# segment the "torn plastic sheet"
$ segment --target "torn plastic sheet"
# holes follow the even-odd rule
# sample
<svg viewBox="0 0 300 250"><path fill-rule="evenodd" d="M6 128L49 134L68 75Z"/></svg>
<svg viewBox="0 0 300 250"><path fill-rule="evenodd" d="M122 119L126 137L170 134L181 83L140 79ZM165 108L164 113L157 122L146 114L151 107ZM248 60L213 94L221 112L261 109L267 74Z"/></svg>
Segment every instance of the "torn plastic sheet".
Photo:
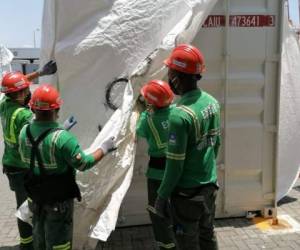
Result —
<svg viewBox="0 0 300 250"><path fill-rule="evenodd" d="M74 249L86 249L93 248L95 243L90 240L87 236L105 241L115 226L120 205L130 184L133 170L135 150L135 125L138 115L134 105L141 85L151 78L160 78L166 73L163 69L162 62L167 56L175 45L180 42L191 42L217 0L181 0L167 1L127 0L103 1L46 0L44 9L41 56L41 65L50 59L56 59L58 66L58 81L50 77L43 79L58 85L65 103L62 112L62 120L73 114L78 121L74 131L85 148L93 142L89 150L97 147L102 139L108 136L115 135L118 140L118 149L106 157L92 170L78 174L78 179L83 195L83 201L77 204L75 209L74 244ZM122 103L122 107L116 111L111 110L105 97L107 87L118 78L126 77L129 81L118 89L113 90L114 99ZM124 95L123 104L121 101L123 91ZM99 128L103 129L97 137Z"/></svg>
<svg viewBox="0 0 300 250"><path fill-rule="evenodd" d="M31 210L29 208L28 200L24 201L26 202L23 202L16 212L15 215L16 217L25 222L31 225L32 225L32 220L33 214Z"/></svg>
<svg viewBox="0 0 300 250"><path fill-rule="evenodd" d="M281 58L281 75L280 98L279 120L278 143L278 161L277 178L276 182L277 188L276 199L277 201L284 197L291 189L299 176L300 157L298 152L300 145L300 136L299 132L300 122L300 73L300 44L297 35L294 31L289 22L286 7L283 29L282 53Z"/></svg>

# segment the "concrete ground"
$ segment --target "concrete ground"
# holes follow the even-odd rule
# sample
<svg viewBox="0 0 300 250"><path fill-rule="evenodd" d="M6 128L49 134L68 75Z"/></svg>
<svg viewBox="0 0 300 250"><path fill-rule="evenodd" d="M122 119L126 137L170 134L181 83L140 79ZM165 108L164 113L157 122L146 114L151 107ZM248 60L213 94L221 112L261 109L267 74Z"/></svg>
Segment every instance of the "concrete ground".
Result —
<svg viewBox="0 0 300 250"><path fill-rule="evenodd" d="M269 235L256 228L256 226L252 224L250 220L243 218L235 218L233 219L222 219L216 220L216 229L219 242L220 250L227 250L266 249L279 250L300 249L300 232L296 232L277 235ZM0 250L14 250L18 249L18 233L15 216L15 200L13 194L8 187L7 178L2 174L0 174L0 195L1 199L0 206ZM111 236L107 243L98 243L97 250L152 250L156 249L154 243L153 234L150 225L144 226L117 229ZM287 214L300 223L300 181L298 181L288 196L282 199L279 203L279 214Z"/></svg>
<svg viewBox="0 0 300 250"><path fill-rule="evenodd" d="M266 249L279 250L300 249L300 231L292 233L270 235L262 231L255 226L250 219L243 218L233 218L229 219L218 219L215 223L218 241L220 250L245 250ZM112 234L107 243L99 243L97 250L154 250L155 248L151 226L144 226L142 227L135 227L118 229ZM287 214L300 223L300 179L289 194L280 201L278 211L279 215Z"/></svg>

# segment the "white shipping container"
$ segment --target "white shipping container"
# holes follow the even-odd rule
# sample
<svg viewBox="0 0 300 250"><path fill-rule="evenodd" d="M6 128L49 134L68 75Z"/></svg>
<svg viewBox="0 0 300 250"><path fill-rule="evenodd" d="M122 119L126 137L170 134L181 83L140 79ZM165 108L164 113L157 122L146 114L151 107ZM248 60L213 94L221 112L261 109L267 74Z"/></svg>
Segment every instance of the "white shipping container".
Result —
<svg viewBox="0 0 300 250"><path fill-rule="evenodd" d="M222 145L218 161L218 179L220 188L217 200L216 218L240 216L245 216L248 211L259 211L263 212L265 207L274 207L276 180L278 120L279 112L280 72L280 59L282 40L283 5L285 1L265 0L255 0L251 1L239 0L222 0L217 3L192 43L201 49L205 56L207 69L202 80L199 82L199 86L213 95L220 101L222 110ZM142 144L137 151L136 159L135 172L131 186L121 207L121 216L118 225L129 225L142 224L149 221L146 210L147 199L146 186L146 180L143 169L147 164L147 158L144 153L147 147ZM277 177L284 179L290 187L297 173L297 166L294 165L293 178ZM282 190L286 193L289 190Z"/></svg>

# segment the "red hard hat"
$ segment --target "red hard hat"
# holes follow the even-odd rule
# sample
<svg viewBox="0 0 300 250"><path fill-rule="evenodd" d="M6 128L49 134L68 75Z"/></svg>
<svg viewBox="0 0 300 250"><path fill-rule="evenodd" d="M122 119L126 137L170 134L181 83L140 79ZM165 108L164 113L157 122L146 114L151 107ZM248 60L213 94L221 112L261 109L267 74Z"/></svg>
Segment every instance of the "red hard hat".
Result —
<svg viewBox="0 0 300 250"><path fill-rule="evenodd" d="M10 93L19 91L28 87L31 83L26 77L25 75L20 72L9 72L4 75L2 80L1 83L1 92L4 93Z"/></svg>
<svg viewBox="0 0 300 250"><path fill-rule="evenodd" d="M48 84L43 84L37 88L33 93L31 99L29 103L30 108L34 110L52 110L60 108L63 102L60 97L59 93L52 85Z"/></svg>
<svg viewBox="0 0 300 250"><path fill-rule="evenodd" d="M157 107L164 107L169 105L173 101L174 95L172 91L167 83L161 80L151 80L146 84L142 87L141 92L142 96L146 99L147 102Z"/></svg>
<svg viewBox="0 0 300 250"><path fill-rule="evenodd" d="M164 63L166 65L170 68L184 73L191 74L200 74L204 72L205 71L204 58L200 50L193 46L188 44L181 44L174 48L172 52L171 53L170 57L165 60Z"/></svg>

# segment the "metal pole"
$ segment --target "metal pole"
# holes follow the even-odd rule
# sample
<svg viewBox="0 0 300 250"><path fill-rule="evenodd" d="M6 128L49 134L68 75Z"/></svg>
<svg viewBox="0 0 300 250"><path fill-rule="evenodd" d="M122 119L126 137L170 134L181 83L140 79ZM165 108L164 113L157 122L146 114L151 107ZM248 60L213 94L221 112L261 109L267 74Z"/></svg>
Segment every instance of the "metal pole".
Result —
<svg viewBox="0 0 300 250"><path fill-rule="evenodd" d="M34 48L36 48L36 44L35 33L35 29L33 32L33 38L34 44Z"/></svg>
<svg viewBox="0 0 300 250"><path fill-rule="evenodd" d="M298 25L299 25L298 27L300 28L300 4L300 0L298 0L298 6L299 10L299 14L298 18L299 16L299 21Z"/></svg>
<svg viewBox="0 0 300 250"><path fill-rule="evenodd" d="M38 28L36 28L35 30L34 28L33 35L34 48L36 48L36 32L41 30Z"/></svg>
<svg viewBox="0 0 300 250"><path fill-rule="evenodd" d="M288 9L287 7L288 15L288 20L291 21L290 16L290 11L289 0L286 0L287 5Z"/></svg>

